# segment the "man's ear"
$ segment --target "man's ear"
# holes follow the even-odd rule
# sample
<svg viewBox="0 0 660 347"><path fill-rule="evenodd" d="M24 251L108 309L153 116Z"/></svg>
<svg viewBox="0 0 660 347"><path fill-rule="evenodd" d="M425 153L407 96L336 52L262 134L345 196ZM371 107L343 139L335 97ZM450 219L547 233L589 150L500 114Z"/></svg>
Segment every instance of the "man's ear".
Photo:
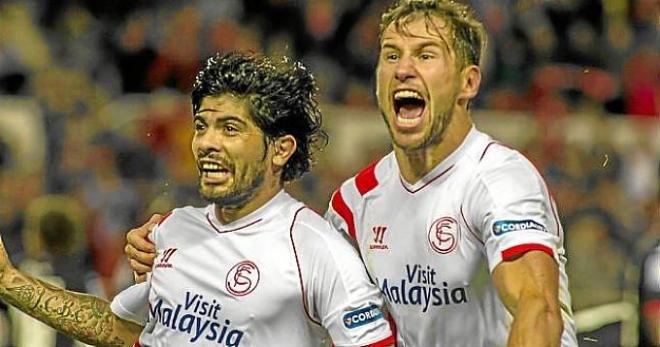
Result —
<svg viewBox="0 0 660 347"><path fill-rule="evenodd" d="M273 155L272 162L275 167L284 167L290 158L295 152L297 147L297 143L295 138L291 135L285 135L274 139L273 144Z"/></svg>
<svg viewBox="0 0 660 347"><path fill-rule="evenodd" d="M466 104L475 97L478 93L480 87L481 79L481 72L479 67L475 65L469 65L462 71L461 76L461 89L458 95L459 102L465 102Z"/></svg>

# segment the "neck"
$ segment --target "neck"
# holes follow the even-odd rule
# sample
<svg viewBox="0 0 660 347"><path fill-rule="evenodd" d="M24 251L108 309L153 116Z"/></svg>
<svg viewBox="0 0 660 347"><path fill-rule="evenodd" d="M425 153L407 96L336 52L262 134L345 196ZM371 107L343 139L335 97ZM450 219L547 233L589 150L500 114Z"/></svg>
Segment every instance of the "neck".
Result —
<svg viewBox="0 0 660 347"><path fill-rule="evenodd" d="M282 184L278 181L269 182L265 181L245 203L236 205L226 206L215 205L215 212L218 220L224 224L228 224L248 215L263 206L268 202L282 190Z"/></svg>
<svg viewBox="0 0 660 347"><path fill-rule="evenodd" d="M457 109L454 114L444 133L438 140L420 148L412 150L407 150L394 146L394 152L402 176L405 181L411 183L415 183L431 171L457 149L463 141L469 132L473 124L468 112L463 109Z"/></svg>

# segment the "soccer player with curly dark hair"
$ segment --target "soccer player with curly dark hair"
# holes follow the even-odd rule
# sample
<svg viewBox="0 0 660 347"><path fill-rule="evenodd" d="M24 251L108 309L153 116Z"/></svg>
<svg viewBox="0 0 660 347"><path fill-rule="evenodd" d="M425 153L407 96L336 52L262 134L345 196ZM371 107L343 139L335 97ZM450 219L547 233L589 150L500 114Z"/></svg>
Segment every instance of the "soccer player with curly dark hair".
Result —
<svg viewBox="0 0 660 347"><path fill-rule="evenodd" d="M265 134L267 139L272 139L289 133L296 138L297 148L285 166L282 177L282 181L290 181L299 177L310 169L312 162L312 155L317 146L324 146L327 142L327 136L321 126L322 117L314 96L316 92L316 85L313 77L301 63L293 61L287 57L283 57L278 61L261 56L233 53L226 56L217 55L207 60L207 65L197 76L192 94L193 113L199 113L203 97L229 93L247 103L254 121Z"/></svg>
<svg viewBox="0 0 660 347"><path fill-rule="evenodd" d="M212 56L197 76L192 94L193 126L192 148L198 171L200 194L211 203L202 209L189 206L175 209L161 218L148 237L155 247L155 265L147 281L135 285L118 294L111 303L59 289L30 278L14 268L0 242L0 298L74 338L102 346L168 346L318 346L331 343L337 346L393 346L394 339L381 307L383 303L378 290L371 282L355 249L320 216L282 190L284 183L299 177L310 169L313 151L327 141L321 126L321 114L315 100L316 86L312 75L299 63L286 58L277 59L251 54L232 53Z"/></svg>

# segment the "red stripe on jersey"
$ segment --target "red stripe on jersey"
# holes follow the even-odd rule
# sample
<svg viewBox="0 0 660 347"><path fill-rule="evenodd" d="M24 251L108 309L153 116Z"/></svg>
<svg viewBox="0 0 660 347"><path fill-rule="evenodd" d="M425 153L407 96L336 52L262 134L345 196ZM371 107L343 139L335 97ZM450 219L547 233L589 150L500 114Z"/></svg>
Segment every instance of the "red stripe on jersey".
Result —
<svg viewBox="0 0 660 347"><path fill-rule="evenodd" d="M348 232L351 238L355 240L356 238L356 232L354 222L354 218L353 214L348 206L345 202L343 198L340 190L338 189L333 195L331 204L333 209L343 218L346 223L348 227Z"/></svg>
<svg viewBox="0 0 660 347"><path fill-rule="evenodd" d="M135 341L132 347L141 347L140 342L139 344L139 340L137 341Z"/></svg>
<svg viewBox="0 0 660 347"><path fill-rule="evenodd" d="M360 194L364 195L375 188L378 184L378 182L375 173L375 167L378 162L379 161L375 161L356 175L355 180L356 186Z"/></svg>
<svg viewBox="0 0 660 347"><path fill-rule="evenodd" d="M375 343L370 344L365 346L366 347L383 347L388 346L395 345L396 341L393 335L388 337Z"/></svg>
<svg viewBox="0 0 660 347"><path fill-rule="evenodd" d="M546 246L539 244L529 243L531 244L523 244L511 247L505 250L501 253L503 260L510 260L515 257L523 254L527 252L535 250L544 252L550 256L550 257L554 258L554 253L552 249Z"/></svg>
<svg viewBox="0 0 660 347"><path fill-rule="evenodd" d="M170 211L168 212L164 215L163 215L161 220L160 221L157 225L159 226L171 215L173 211Z"/></svg>

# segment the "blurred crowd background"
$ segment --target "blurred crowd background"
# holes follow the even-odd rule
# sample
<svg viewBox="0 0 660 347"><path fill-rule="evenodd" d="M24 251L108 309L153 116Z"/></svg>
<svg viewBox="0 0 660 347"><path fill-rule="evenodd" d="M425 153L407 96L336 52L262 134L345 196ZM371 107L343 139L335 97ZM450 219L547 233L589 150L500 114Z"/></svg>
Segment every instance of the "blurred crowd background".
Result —
<svg viewBox="0 0 660 347"><path fill-rule="evenodd" d="M312 172L288 189L322 213L333 189L363 166L389 151L388 137L375 105L373 86L379 16L390 1L370 0L248 0L138 1L2 0L0 4L0 232L13 261L25 270L74 289L110 298L133 281L122 253L125 232L147 220L152 212L166 212L176 206L205 204L197 196L195 167L190 154L191 121L189 91L201 61L215 52L238 50L290 55L300 59L315 73L330 143ZM660 4L655 0L471 0L473 7L490 34L482 89L474 105L477 126L525 153L545 176L557 202L566 234L570 284L584 346L637 345L639 301L637 294L641 260L660 240L659 176L660 172L660 67L658 25ZM54 335L12 311L0 317L0 346L54 346ZM71 344L58 335L58 347Z"/></svg>

